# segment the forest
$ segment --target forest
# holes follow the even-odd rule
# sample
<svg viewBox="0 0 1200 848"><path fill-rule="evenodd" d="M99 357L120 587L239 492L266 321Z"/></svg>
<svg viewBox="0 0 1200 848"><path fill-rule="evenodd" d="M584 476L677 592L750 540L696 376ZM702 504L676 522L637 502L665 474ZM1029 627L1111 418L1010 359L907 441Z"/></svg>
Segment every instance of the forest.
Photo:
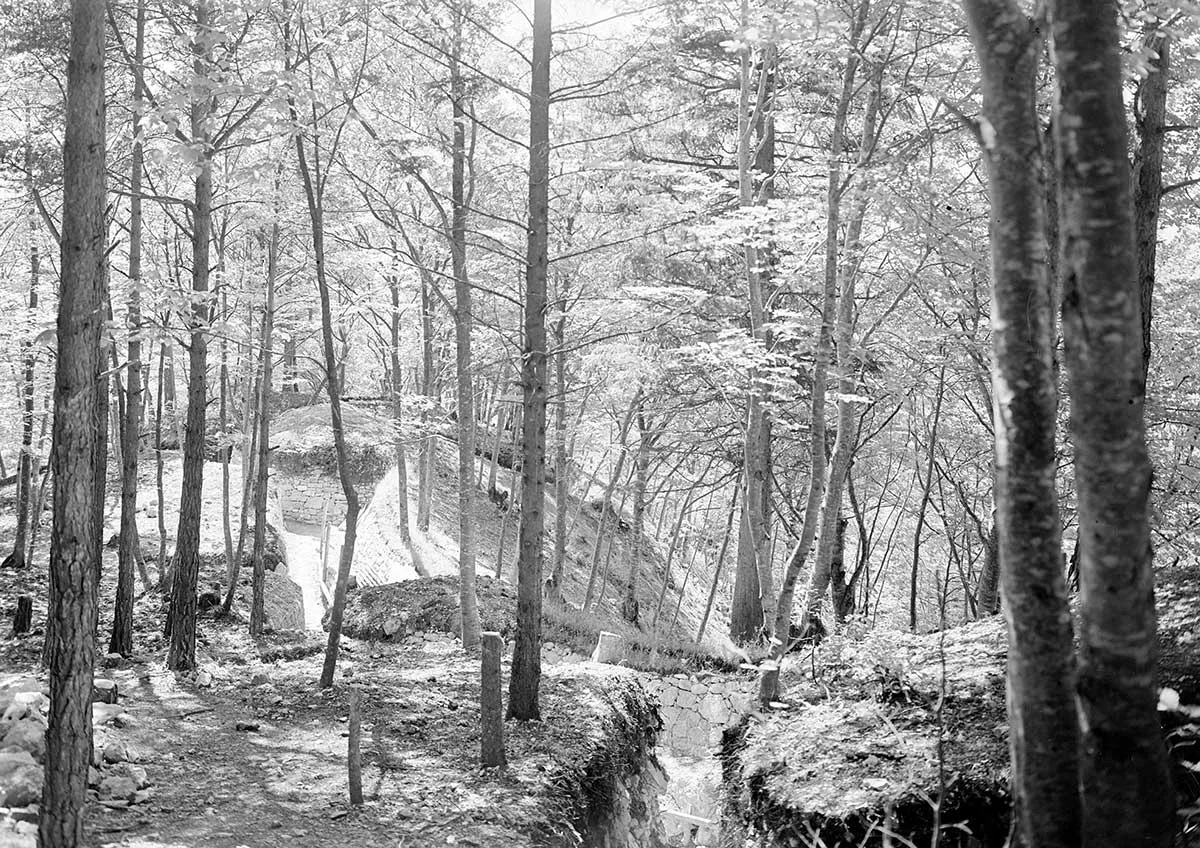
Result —
<svg viewBox="0 0 1200 848"><path fill-rule="evenodd" d="M1182 0L281 0L0 0L0 310L0 607L0 846L508 845L997 848L1200 846L1200 302L1194 292L1199 12Z"/></svg>

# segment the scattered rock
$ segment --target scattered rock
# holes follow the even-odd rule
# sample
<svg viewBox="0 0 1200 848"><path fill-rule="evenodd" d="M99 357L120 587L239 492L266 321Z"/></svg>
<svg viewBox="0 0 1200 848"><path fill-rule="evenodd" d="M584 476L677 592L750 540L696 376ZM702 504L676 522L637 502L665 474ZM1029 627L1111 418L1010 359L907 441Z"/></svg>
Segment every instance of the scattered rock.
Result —
<svg viewBox="0 0 1200 848"><path fill-rule="evenodd" d="M250 682L252 686L258 686L271 683L270 678L266 673L260 672L253 675Z"/></svg>
<svg viewBox="0 0 1200 848"><path fill-rule="evenodd" d="M102 667L108 669L120 668L125 662L125 658L121 654L110 652L104 656L101 662Z"/></svg>
<svg viewBox="0 0 1200 848"><path fill-rule="evenodd" d="M124 742L118 740L109 742L104 746L102 756L103 762L111 764L122 763L131 759L129 751Z"/></svg>
<svg viewBox="0 0 1200 848"><path fill-rule="evenodd" d="M27 751L0 751L0 806L17 807L39 802L43 779L42 767L35 762L33 756Z"/></svg>
<svg viewBox="0 0 1200 848"><path fill-rule="evenodd" d="M259 723L244 721L238 721L235 726L235 730L241 732L257 732L260 727Z"/></svg>
<svg viewBox="0 0 1200 848"><path fill-rule="evenodd" d="M0 743L4 748L15 748L28 752L35 760L40 761L45 757L45 728L39 719L27 717L16 721L8 730Z"/></svg>
<svg viewBox="0 0 1200 848"><path fill-rule="evenodd" d="M96 679L93 684L92 703L116 704L118 700L118 687L115 681L104 679Z"/></svg>
<svg viewBox="0 0 1200 848"><path fill-rule="evenodd" d="M102 779L99 785L99 794L101 799L126 800L131 800L138 789L136 783L131 777L115 774L110 774Z"/></svg>
<svg viewBox="0 0 1200 848"><path fill-rule="evenodd" d="M213 682L213 678L211 673L205 670L201 670L196 673L195 682L198 687L204 688L211 687Z"/></svg>
<svg viewBox="0 0 1200 848"><path fill-rule="evenodd" d="M93 712L93 726L96 727L108 724L112 724L116 725L118 717L125 715L123 712L123 708L115 704L93 702L92 708Z"/></svg>
<svg viewBox="0 0 1200 848"><path fill-rule="evenodd" d="M110 772L110 776L125 778L131 780L134 784L136 789L140 790L146 788L150 782L145 768L128 762L123 762L114 766Z"/></svg>

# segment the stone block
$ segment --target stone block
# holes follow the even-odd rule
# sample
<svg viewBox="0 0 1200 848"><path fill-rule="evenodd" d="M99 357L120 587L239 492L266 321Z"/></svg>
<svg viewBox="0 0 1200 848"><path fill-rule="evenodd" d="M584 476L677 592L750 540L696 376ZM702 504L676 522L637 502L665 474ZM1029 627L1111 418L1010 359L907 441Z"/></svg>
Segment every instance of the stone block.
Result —
<svg viewBox="0 0 1200 848"><path fill-rule="evenodd" d="M9 728L0 742L0 746L7 748L15 748L28 753L37 761L41 761L45 755L45 728L39 719L27 717L14 722Z"/></svg>
<svg viewBox="0 0 1200 848"><path fill-rule="evenodd" d="M28 751L0 751L0 806L16 807L39 802L43 779L42 767L38 765Z"/></svg>

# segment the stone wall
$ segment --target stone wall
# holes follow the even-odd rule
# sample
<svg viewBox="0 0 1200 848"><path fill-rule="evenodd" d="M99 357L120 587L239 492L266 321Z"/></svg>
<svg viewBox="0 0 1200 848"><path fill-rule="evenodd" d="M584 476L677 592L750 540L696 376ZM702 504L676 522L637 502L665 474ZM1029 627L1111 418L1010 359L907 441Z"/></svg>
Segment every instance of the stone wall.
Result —
<svg viewBox="0 0 1200 848"><path fill-rule="evenodd" d="M328 520L331 526L338 526L345 519L346 503L340 482L336 476L315 468L311 468L301 471L288 471L276 470L271 476L271 484L280 504L285 521L320 526L324 523L328 506Z"/></svg>
<svg viewBox="0 0 1200 848"><path fill-rule="evenodd" d="M709 756L720 746L723 730L739 722L753 704L755 683L753 679L723 675L677 675L648 678L647 687L659 699L664 728L660 740L673 754L687 756Z"/></svg>

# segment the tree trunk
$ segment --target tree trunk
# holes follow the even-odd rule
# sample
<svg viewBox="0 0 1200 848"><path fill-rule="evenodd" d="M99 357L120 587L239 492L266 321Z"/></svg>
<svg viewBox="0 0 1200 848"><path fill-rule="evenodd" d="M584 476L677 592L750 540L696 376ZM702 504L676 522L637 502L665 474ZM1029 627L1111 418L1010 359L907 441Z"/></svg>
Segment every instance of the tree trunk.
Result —
<svg viewBox="0 0 1200 848"><path fill-rule="evenodd" d="M278 259L280 240L280 226L277 220L272 223L268 245L267 287L262 336L262 359L256 415L257 425L254 495L254 527L251 558L252 566L252 602L249 629L252 635L261 634L265 621L265 565L264 561L270 455L269 403L273 373L272 351ZM236 580L231 583L225 602L227 610L231 605Z"/></svg>
<svg viewBox="0 0 1200 848"><path fill-rule="evenodd" d="M985 544L984 564L976 592L976 615L981 618L994 615L999 612L999 578L1000 568L999 531L994 515Z"/></svg>
<svg viewBox="0 0 1200 848"><path fill-rule="evenodd" d="M167 566L167 539L165 511L163 436L164 378L167 346L165 342L160 346L159 366L157 376L155 419L154 423L155 443L156 498L159 543L157 553L158 583L160 589L169 590L170 585Z"/></svg>
<svg viewBox="0 0 1200 848"><path fill-rule="evenodd" d="M313 141L313 160L310 166L304 133L296 133L294 140L298 166L304 188L311 227L313 253L320 306L324 375L330 411L338 476L346 503L345 528L329 621L329 635L319 684L321 688L332 688L338 654L345 603L356 539L359 501L349 468L341 406L342 387L339 367L334 347L334 329L324 247L323 203L326 174L322 172L320 157L321 145ZM313 134L319 133L319 117L313 104L313 111L309 117ZM297 117L292 103L293 117Z"/></svg>
<svg viewBox="0 0 1200 848"><path fill-rule="evenodd" d="M22 423L21 447L17 465L16 495L17 499L15 539L12 550L0 564L0 568L24 569L27 564L26 550L35 475L34 450L35 369L36 355L33 342L27 339L22 344L23 373L20 388ZM40 255L37 239L37 218L31 211L28 220L30 275L28 302L31 325L25 330L32 335L39 299ZM33 164L32 141L27 136L25 147L28 192L33 202Z"/></svg>
<svg viewBox="0 0 1200 848"><path fill-rule="evenodd" d="M183 474L169 619L170 637L168 667L173 670L188 670L195 667L195 649L200 527L206 428L205 423L207 399L207 327L209 320L209 253L212 218L212 172L206 123L212 104L211 95L193 103L190 110L191 134L203 150L196 163L195 192L192 227L192 303L186 424L183 448ZM196 34L193 42L194 74L203 78L211 64L208 45L211 41L209 0L196 0Z"/></svg>
<svg viewBox="0 0 1200 848"><path fill-rule="evenodd" d="M47 637L50 702L46 743L46 765L39 809L39 844L56 848L74 848L84 843L84 816L92 740L91 698L97 617L97 565L102 554L99 494L105 477L98 443L105 435L96 425L101 391L107 391L107 383L101 379L105 245L105 141L104 104L105 7L101 0L72 0L64 150L64 194L57 335L59 341L55 381L55 409L51 458L54 486Z"/></svg>
<svg viewBox="0 0 1200 848"><path fill-rule="evenodd" d="M468 277L466 236L468 217L466 201L466 169L468 153L465 134L467 93L460 66L463 14L461 2L453 6L454 23L453 42L450 60L450 95L453 119L452 142L452 214L450 242L455 294L455 318L458 428L459 503L459 561L461 640L464 651L477 651L480 641L480 618L476 591L475 490L475 454L476 434L472 374L472 293Z"/></svg>
<svg viewBox="0 0 1200 848"><path fill-rule="evenodd" d="M839 527L843 492L858 437L855 369L857 365L853 347L853 331L857 313L855 298L857 278L862 258L861 234L869 196L868 178L865 173L873 153L881 97L882 67L876 67L873 72L872 90L864 113L861 142L857 160L858 172L839 276L840 285L834 342L838 374L836 437L831 459L828 464L819 517L817 549L800 626L801 633L808 633L818 618L823 599L830 584L832 559L841 539ZM776 633L789 633L790 616L776 621ZM777 653L786 649L786 639L779 638Z"/></svg>
<svg viewBox="0 0 1200 848"><path fill-rule="evenodd" d="M1062 570L1061 535L1055 488L1055 423L1057 396L1053 358L1054 324L1046 250L1045 199L1035 87L1042 42L1039 31L1012 0L965 0L971 33L983 72L983 111L995 134L983 139L991 202L991 222L994 414L996 447L995 520L1009 644L1007 685L1015 816L1023 845L1078 845L1080 822L1078 787L1078 729L1073 707L1074 662L1070 619Z"/></svg>
<svg viewBox="0 0 1200 848"><path fill-rule="evenodd" d="M1158 222L1163 192L1162 170L1165 140L1166 108L1170 69L1170 36L1161 31L1161 22L1155 20L1147 25L1148 30L1143 39L1144 47L1158 55L1148 75L1139 80L1135 102L1141 108L1134 118L1138 141L1134 156L1134 220L1137 255L1137 268L1141 309L1142 353L1141 388L1144 396L1149 369L1152 345L1152 325Z"/></svg>
<svg viewBox="0 0 1200 848"><path fill-rule="evenodd" d="M136 522L140 425L142 415L141 316L141 266L142 210L141 186L143 166L143 152L137 118L135 116L130 181L129 267L128 274L129 287L126 323L128 331L124 422L121 431L122 444L121 509L118 542L118 578L109 651L127 656L133 651L133 609L135 568L139 555L139 536ZM145 3L139 0L136 9L133 80L135 102L143 99L141 66L144 56Z"/></svg>
<svg viewBox="0 0 1200 848"><path fill-rule="evenodd" d="M548 252L549 121L551 33L551 0L534 0L530 124L529 211L522 370L523 398L522 493L519 539L517 623L509 691L508 716L518 720L539 720L538 694L540 671L545 469L546 341L545 323Z"/></svg>
<svg viewBox="0 0 1200 848"><path fill-rule="evenodd" d="M938 382L930 428L924 475L921 481L922 493L918 507L917 522L914 530L913 547L910 571L909 602L909 630L917 633L919 620L918 611L920 560L920 549L927 512L932 494L932 486L937 439L945 388L945 362L939 370ZM922 472L918 463L915 473L919 476ZM917 442L915 428L912 433L915 446Z"/></svg>
<svg viewBox="0 0 1200 848"><path fill-rule="evenodd" d="M390 363L393 424L395 431L395 453L397 465L398 491L397 505L401 543L412 553L408 491L408 467L405 446L405 436L402 425L403 417L402 383L399 358L400 328L401 321L398 277L394 274L388 276L388 281L392 310L389 324L390 336L389 365Z"/></svg>
<svg viewBox="0 0 1200 848"><path fill-rule="evenodd" d="M1083 843L1089 846L1168 846L1174 833L1174 801L1163 740L1156 712L1156 626L1148 515L1151 468L1145 445L1142 322L1125 112L1123 102L1117 4L1058 0L1053 5L1054 58L1059 90L1058 150L1061 193L1063 309L1080 525L1080 677L1078 689L1082 726Z"/></svg>
<svg viewBox="0 0 1200 848"><path fill-rule="evenodd" d="M721 572L731 535L734 517L738 514L737 495L739 488L735 487L733 497L721 546L718 554L713 577L705 609L696 638L697 644L701 643L715 600Z"/></svg>
<svg viewBox="0 0 1200 848"><path fill-rule="evenodd" d="M645 544L644 535L645 531L646 493L649 470L649 452L652 439L651 431L647 424L643 406L637 414L639 438L634 464L633 519L632 527L633 541L633 549L626 593L622 603L622 614L626 621L636 625L639 620L639 603L637 599L637 587L640 581Z"/></svg>
<svg viewBox="0 0 1200 848"><path fill-rule="evenodd" d="M547 596L561 603L562 599L562 585L568 538L568 525L567 518L571 473L567 443L566 420L567 387L566 372L565 327L567 319L565 298L567 285L564 280L559 287L560 313L553 330L556 351L554 356L556 403L554 413L554 489L556 506L554 544L550 579L547 583Z"/></svg>
<svg viewBox="0 0 1200 848"><path fill-rule="evenodd" d="M832 356L832 342L836 316L839 255L838 241L841 224L841 198L844 190L841 161L844 149L849 109L855 93L859 60L858 45L869 11L869 0L864 0L856 11L852 24L841 90L835 110L830 145L826 193L826 223L823 290L821 320L814 357L811 392L809 449L810 475L800 532L788 560L778 599L776 621L780 633L787 633L790 625L796 583L816 536L826 477L826 429L825 416L827 376ZM810 588L806 595L810 600L817 594Z"/></svg>
<svg viewBox="0 0 1200 848"><path fill-rule="evenodd" d="M609 480L602 497L601 510L596 533L596 541L593 552L589 577L582 609L586 612L590 607L594 597L600 562L603 535L606 527L612 494L620 479L628 451L626 443L629 428L642 397L642 390L639 386L620 426L619 437L621 448L613 473Z"/></svg>
<svg viewBox="0 0 1200 848"><path fill-rule="evenodd" d="M418 484L417 529L422 532L429 531L432 489L436 466L437 436L431 429L431 409L436 404L437 396L432 319L433 304L429 291L429 284L423 273L421 279L421 335L422 357L422 391L426 399L421 415L422 426L426 433L422 440L419 463Z"/></svg>

